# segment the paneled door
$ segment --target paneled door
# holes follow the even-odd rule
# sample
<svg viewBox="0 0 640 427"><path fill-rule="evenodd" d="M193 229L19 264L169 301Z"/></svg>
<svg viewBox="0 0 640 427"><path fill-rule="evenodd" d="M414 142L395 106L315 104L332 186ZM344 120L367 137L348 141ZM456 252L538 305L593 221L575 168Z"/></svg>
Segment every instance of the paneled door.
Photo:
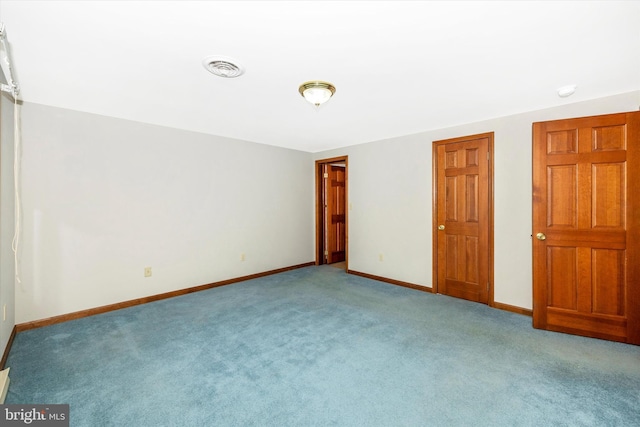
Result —
<svg viewBox="0 0 640 427"><path fill-rule="evenodd" d="M324 174L325 184L324 189L326 232L325 231L326 245L326 263L329 264L344 261L346 241L345 234L346 205L345 188L345 175L346 167L342 165L325 164L324 167Z"/></svg>
<svg viewBox="0 0 640 427"><path fill-rule="evenodd" d="M537 328L611 340L640 344L640 112L633 112L537 123L533 125L533 325Z"/></svg>
<svg viewBox="0 0 640 427"><path fill-rule="evenodd" d="M434 291L448 295L486 304L492 303L493 299L491 282L493 254L492 213L492 194L491 190L493 137L493 133L433 142L434 165Z"/></svg>
<svg viewBox="0 0 640 427"><path fill-rule="evenodd" d="M345 269L347 269L348 257L348 211L347 207L348 199L348 156L343 156L315 161L316 183L316 265L329 264L345 261Z"/></svg>

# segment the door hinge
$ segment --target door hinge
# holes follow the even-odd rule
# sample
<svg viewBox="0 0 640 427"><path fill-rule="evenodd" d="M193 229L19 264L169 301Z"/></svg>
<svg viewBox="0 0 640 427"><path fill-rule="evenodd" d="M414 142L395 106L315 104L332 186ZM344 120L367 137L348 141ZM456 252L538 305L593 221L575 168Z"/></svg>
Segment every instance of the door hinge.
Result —
<svg viewBox="0 0 640 427"><path fill-rule="evenodd" d="M323 177L326 179L326 177L327 179L329 175L327 174L329 173L324 173Z"/></svg>

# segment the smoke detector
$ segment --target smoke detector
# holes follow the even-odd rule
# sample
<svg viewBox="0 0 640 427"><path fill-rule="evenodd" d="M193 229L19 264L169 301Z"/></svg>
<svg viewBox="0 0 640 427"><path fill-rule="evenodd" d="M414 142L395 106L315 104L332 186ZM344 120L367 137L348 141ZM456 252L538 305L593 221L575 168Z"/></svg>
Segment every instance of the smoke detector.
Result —
<svg viewBox="0 0 640 427"><path fill-rule="evenodd" d="M234 60L234 59L222 56L211 56L204 59L202 63L205 68L206 69L213 74L225 78L235 78L241 76L245 71L244 67Z"/></svg>
<svg viewBox="0 0 640 427"><path fill-rule="evenodd" d="M561 87L557 89L557 92L558 96L563 98L571 96L576 90L577 86L575 85L567 85Z"/></svg>

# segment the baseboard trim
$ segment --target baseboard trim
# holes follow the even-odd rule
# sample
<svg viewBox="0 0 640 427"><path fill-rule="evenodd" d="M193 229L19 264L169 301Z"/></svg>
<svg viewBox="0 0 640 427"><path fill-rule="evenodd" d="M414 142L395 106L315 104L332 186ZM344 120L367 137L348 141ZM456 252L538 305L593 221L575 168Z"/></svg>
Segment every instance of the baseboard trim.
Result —
<svg viewBox="0 0 640 427"><path fill-rule="evenodd" d="M18 327L14 326L11 333L5 349L3 355L1 360L0 358L0 370L4 370L6 365L6 362L8 358L15 336L17 332L17 328Z"/></svg>
<svg viewBox="0 0 640 427"><path fill-rule="evenodd" d="M156 301L227 285L253 279L280 273L301 268L315 265L314 261L301 264L262 272L207 284L150 296L94 308L38 320L22 323L15 326L14 331L19 332L51 325L104 313L121 309Z"/></svg>
<svg viewBox="0 0 640 427"><path fill-rule="evenodd" d="M432 288L411 283L374 275L353 270L347 270L347 273L371 279L388 283L395 285L409 288L429 293L433 292Z"/></svg>
<svg viewBox="0 0 640 427"><path fill-rule="evenodd" d="M433 288L414 284L397 280L374 275L353 270L347 270L347 273L367 278L392 284L426 292L433 293ZM498 309L532 317L532 310L499 302L494 302L491 307Z"/></svg>
<svg viewBox="0 0 640 427"><path fill-rule="evenodd" d="M494 301L493 306L493 307L502 310L512 312L518 314L525 315L531 317L533 313L531 309L528 309L503 303L495 302Z"/></svg>

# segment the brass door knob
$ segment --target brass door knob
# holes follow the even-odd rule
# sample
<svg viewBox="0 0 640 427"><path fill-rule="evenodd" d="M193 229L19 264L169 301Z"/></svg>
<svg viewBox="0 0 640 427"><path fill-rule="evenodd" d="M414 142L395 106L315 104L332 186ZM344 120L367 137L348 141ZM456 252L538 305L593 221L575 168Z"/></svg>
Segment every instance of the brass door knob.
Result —
<svg viewBox="0 0 640 427"><path fill-rule="evenodd" d="M445 229L445 225L442 224L438 226L438 230L443 230Z"/></svg>
<svg viewBox="0 0 640 427"><path fill-rule="evenodd" d="M546 239L546 235L544 233L540 232L536 234L536 237L537 239L542 241Z"/></svg>

